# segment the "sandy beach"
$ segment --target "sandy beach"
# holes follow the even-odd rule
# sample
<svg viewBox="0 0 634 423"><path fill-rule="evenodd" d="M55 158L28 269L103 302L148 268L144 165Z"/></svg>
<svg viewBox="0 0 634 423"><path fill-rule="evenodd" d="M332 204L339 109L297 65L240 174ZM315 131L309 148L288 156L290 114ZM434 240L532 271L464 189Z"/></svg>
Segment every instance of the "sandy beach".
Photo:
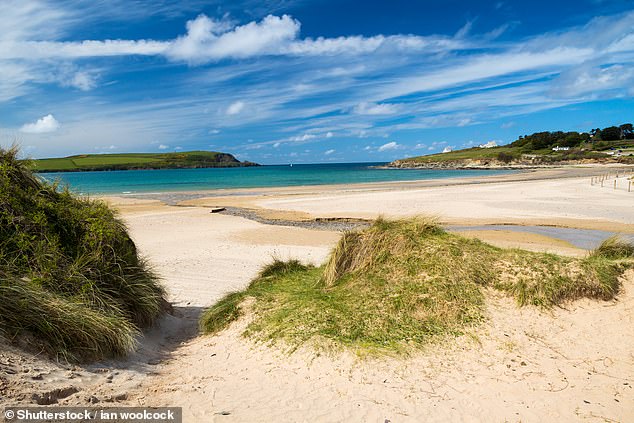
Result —
<svg viewBox="0 0 634 423"><path fill-rule="evenodd" d="M380 215L391 217L436 215L443 224L476 226L490 224L543 225L634 234L634 192L628 192L625 177L619 179L616 187L591 185L590 177L606 169L548 170L474 180L347 186L325 186L180 194L159 198L110 197L106 200L119 210L140 250L161 276L175 311L139 340L140 349L128 359L82 366L55 365L35 355L27 356L10 347L0 352L0 366L11 370L3 380L0 403L30 403L32 394L52 393L58 404L113 404L184 407L184 422L236 421L281 422L375 421L379 422L456 421L542 422L547 421L634 421L634 273L629 272L623 280L623 290L613 302L582 300L548 311L532 307L518 308L511 299L494 292L487 293L488 320L474 336L458 338L407 357L362 359L350 353L318 354L306 348L289 354L280 348L257 344L240 335L249 319L248 315L217 336L198 336L197 320L201 312L227 293L243 288L272 257L295 258L307 263L322 264L342 233L324 228L266 224L239 216L209 212L212 207L234 207L253 210L266 218L284 221L311 221L317 218L372 219ZM462 233L504 247L515 247L580 256L588 253L569 242L543 235L507 230L479 229Z"/></svg>

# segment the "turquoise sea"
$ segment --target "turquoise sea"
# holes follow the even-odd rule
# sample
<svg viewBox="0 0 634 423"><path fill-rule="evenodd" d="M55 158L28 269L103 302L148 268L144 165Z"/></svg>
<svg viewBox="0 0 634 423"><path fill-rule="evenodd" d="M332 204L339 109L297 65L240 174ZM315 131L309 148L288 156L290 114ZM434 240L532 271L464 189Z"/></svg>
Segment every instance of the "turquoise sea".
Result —
<svg viewBox="0 0 634 423"><path fill-rule="evenodd" d="M84 172L43 173L39 175L51 181L58 180L70 186L71 190L84 194L157 193L164 192L243 188L274 187L332 184L343 184L405 181L491 175L513 172L501 170L436 170L384 169L376 167L386 163L345 163L343 164L309 164L281 165L239 168L182 169Z"/></svg>

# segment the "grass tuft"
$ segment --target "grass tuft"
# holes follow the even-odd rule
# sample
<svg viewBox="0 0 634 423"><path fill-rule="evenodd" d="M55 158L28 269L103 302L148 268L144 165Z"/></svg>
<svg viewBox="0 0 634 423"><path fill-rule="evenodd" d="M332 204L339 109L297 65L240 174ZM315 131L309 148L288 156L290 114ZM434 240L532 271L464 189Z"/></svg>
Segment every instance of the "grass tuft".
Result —
<svg viewBox="0 0 634 423"><path fill-rule="evenodd" d="M227 327L231 323L243 315L241 304L248 296L247 292L260 292L270 286L270 282L279 278L295 274L303 274L314 267L305 265L297 260L284 261L274 256L273 262L263 267L260 271L257 278L252 281L247 291L237 292L229 293L203 314L200 319L199 324L201 330L205 333L216 333Z"/></svg>
<svg viewBox="0 0 634 423"><path fill-rule="evenodd" d="M602 244L597 249L593 251L592 256L598 257L602 257L610 259L623 259L634 258L634 243L624 240L617 236L613 236L602 242Z"/></svg>
<svg viewBox="0 0 634 423"><path fill-rule="evenodd" d="M165 308L164 292L155 275L144 260L140 258L125 226L105 203L75 196L67 190L61 190L40 180L28 169L28 163L17 161L17 148L0 151L0 329L7 336L15 338L23 334L32 334L53 354L77 360L123 355L134 347L134 337L139 329L151 325Z"/></svg>
<svg viewBox="0 0 634 423"><path fill-rule="evenodd" d="M308 268L308 266L304 265L297 260L282 261L278 258L274 258L273 262L263 267L260 272L259 275L260 278L265 278L275 276L282 276L289 273L296 272L306 271Z"/></svg>
<svg viewBox="0 0 634 423"><path fill-rule="evenodd" d="M252 298L253 321L248 324L245 333L267 342L283 341L294 348L306 342L326 343L371 352L401 352L420 347L448 336L461 335L485 319L484 288L494 288L514 297L519 305L533 305L548 307L581 298L611 299L618 292L620 274L633 264L633 260L617 260L596 254L580 259L514 249L501 249L482 242L446 232L433 219L416 218L400 220L379 219L368 229L344 234L325 265L319 268L305 267L295 261L287 262L276 261L265 269L244 291L231 294L207 311L201 321L202 331L215 334L240 317L245 299Z"/></svg>
<svg viewBox="0 0 634 423"><path fill-rule="evenodd" d="M216 333L229 326L229 324L236 320L243 314L239 304L244 300L245 296L244 292L235 292L227 295L219 301L211 308L205 311L201 317L199 323L201 331L205 333Z"/></svg>
<svg viewBox="0 0 634 423"><path fill-rule="evenodd" d="M362 271L377 266L391 257L403 255L421 239L429 235L438 235L444 233L443 229L439 226L435 218L421 217L403 220L388 220L381 217L375 221L371 227L363 231L350 231L345 233L333 250L325 267L323 278L325 285L330 287L346 273Z"/></svg>

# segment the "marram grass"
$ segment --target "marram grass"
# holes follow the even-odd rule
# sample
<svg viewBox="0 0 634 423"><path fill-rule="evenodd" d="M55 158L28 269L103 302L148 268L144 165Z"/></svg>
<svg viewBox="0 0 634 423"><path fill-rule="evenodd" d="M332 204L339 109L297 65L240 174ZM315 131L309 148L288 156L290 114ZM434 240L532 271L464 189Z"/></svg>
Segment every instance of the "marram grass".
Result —
<svg viewBox="0 0 634 423"><path fill-rule="evenodd" d="M129 321L114 313L108 313L93 309L80 302L71 300L51 293L40 286L30 281L3 276L0 285L2 324L5 333L22 333L26 331L37 336L38 340L44 340L49 348L67 356L87 358L95 358L123 355L134 347L134 337L139 330Z"/></svg>
<svg viewBox="0 0 634 423"><path fill-rule="evenodd" d="M321 342L362 351L387 352L401 351L422 347L445 337L463 334L486 318L484 290L490 288L502 291L515 298L518 304L549 307L583 297L607 300L615 296L619 288L619 277L625 269L634 265L634 258L624 242L609 241L586 258L580 259L514 249L501 249L482 242L446 232L433 219L415 218L400 220L379 219L368 229L344 234L325 265L318 268L278 260L265 268L246 290L230 294L208 310L201 318L201 329L207 333L217 333L244 314L245 299L253 298L249 307L254 315L245 332L259 340L269 342L282 341L293 348L307 342Z"/></svg>
<svg viewBox="0 0 634 423"><path fill-rule="evenodd" d="M166 306L163 289L148 266L139 256L125 226L105 203L75 196L69 192L43 182L28 169L28 165L18 161L15 149L0 152L0 329L5 337L17 339L24 335L30 335L52 354L75 360L90 359L124 355L134 347L134 337L141 328L151 325Z"/></svg>

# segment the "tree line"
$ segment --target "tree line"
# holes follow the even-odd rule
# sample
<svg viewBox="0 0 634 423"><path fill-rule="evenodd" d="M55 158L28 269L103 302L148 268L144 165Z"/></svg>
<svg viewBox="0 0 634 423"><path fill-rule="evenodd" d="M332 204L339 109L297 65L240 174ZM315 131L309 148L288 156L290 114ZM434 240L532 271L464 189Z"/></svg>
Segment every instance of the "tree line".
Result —
<svg viewBox="0 0 634 423"><path fill-rule="evenodd" d="M634 129L632 123L628 123L618 126L613 126L602 129L597 127L588 132L565 132L561 131L551 132L540 132L530 135L520 136L517 140L509 145L513 147L521 147L525 150L538 150L548 148L555 146L566 147L576 147L584 143L591 143L603 141L611 141L634 140Z"/></svg>

